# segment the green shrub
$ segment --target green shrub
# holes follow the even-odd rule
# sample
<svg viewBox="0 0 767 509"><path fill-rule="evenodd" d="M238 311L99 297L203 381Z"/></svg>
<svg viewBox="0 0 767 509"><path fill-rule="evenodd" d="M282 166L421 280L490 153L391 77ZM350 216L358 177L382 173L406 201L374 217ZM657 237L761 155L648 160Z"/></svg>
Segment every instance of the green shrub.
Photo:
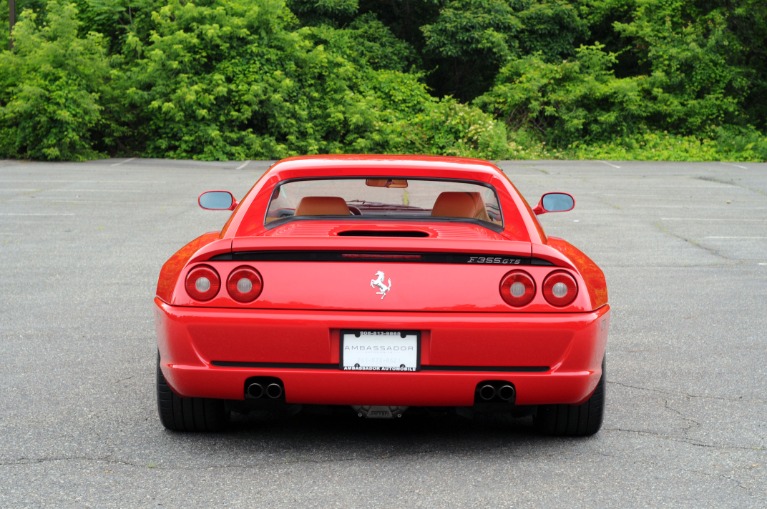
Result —
<svg viewBox="0 0 767 509"><path fill-rule="evenodd" d="M754 161L767 162L767 135L758 131L752 127L725 126L717 129L715 140L722 160L745 161Z"/></svg>
<svg viewBox="0 0 767 509"><path fill-rule="evenodd" d="M107 83L108 67L102 35L89 33L83 37L78 36L79 23L75 4L53 0L48 5L44 24L38 26L36 13L29 11L22 13L14 31L15 47L13 52L5 51L0 55L0 151L0 157L6 157L57 160L80 160L97 156L93 143L102 125L102 112L101 95Z"/></svg>
<svg viewBox="0 0 767 509"><path fill-rule="evenodd" d="M395 129L400 133L400 140L388 150L397 152L476 157L495 159L506 158L509 154L505 126L477 108L463 104L451 98L441 100L428 103L422 111L412 117L399 121Z"/></svg>
<svg viewBox="0 0 767 509"><path fill-rule="evenodd" d="M563 151L564 158L582 159L637 160L672 161L767 161L767 137L753 130L735 132L730 128L719 130L719 136L713 139L653 132L618 139L604 143L587 144L575 143Z"/></svg>

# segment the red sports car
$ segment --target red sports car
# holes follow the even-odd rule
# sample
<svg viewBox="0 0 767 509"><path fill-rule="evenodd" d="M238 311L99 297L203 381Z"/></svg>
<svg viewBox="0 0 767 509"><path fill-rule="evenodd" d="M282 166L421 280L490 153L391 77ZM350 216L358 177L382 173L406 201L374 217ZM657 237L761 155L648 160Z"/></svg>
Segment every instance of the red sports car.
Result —
<svg viewBox="0 0 767 509"><path fill-rule="evenodd" d="M449 407L530 415L542 433L576 436L596 434L602 423L605 388L605 352L610 312L604 275L593 261L565 240L546 236L535 215L573 209L574 199L567 193L547 193L533 210L503 172L489 162L455 157L373 156L323 156L290 158L274 164L239 202L227 191L209 191L199 196L199 206L210 210L234 210L221 231L204 234L177 251L162 267L154 300L158 341L157 392L160 420L166 428L179 431L207 431L222 428L232 410L297 408L301 405L338 405L352 407L359 416L374 418L400 417L410 407Z"/></svg>

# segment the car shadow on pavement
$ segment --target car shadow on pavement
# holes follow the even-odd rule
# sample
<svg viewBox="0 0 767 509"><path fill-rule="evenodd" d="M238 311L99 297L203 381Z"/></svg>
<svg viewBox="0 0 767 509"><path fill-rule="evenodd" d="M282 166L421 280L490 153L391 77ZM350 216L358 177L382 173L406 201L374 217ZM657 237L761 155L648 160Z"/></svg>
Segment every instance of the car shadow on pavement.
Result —
<svg viewBox="0 0 767 509"><path fill-rule="evenodd" d="M562 439L541 436L534 430L531 417L516 418L504 413L486 413L471 415L460 415L454 410L411 409L398 419L366 419L358 417L350 408L335 408L309 407L294 415L278 415L253 412L247 415L235 414L224 436L242 446L274 451L288 449L293 452L327 450L328 454L336 455L368 453L412 454L426 451L452 453L462 450L491 449L500 446L517 445L546 442L561 442Z"/></svg>

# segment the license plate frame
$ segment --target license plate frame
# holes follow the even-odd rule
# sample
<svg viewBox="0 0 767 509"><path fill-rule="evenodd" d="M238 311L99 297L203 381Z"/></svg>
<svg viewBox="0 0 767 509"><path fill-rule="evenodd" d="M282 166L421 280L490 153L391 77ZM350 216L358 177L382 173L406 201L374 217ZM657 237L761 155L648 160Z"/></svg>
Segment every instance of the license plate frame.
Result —
<svg viewBox="0 0 767 509"><path fill-rule="evenodd" d="M340 359L339 366L342 371L392 372L414 372L420 370L421 331L395 330L340 330Z"/></svg>

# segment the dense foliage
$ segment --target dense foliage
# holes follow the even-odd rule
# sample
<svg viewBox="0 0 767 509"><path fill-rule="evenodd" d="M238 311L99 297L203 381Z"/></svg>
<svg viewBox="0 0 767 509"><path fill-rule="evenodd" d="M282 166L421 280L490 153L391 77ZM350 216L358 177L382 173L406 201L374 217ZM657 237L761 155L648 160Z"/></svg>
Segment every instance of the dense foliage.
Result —
<svg viewBox="0 0 767 509"><path fill-rule="evenodd" d="M107 155L210 159L278 158L293 154L356 152L421 153L477 156L487 158L582 158L706 160L767 160L767 3L761 0L164 0L16 0L21 12L13 33L13 49L0 51L0 157L71 160ZM8 9L0 10L0 45L9 48Z"/></svg>

